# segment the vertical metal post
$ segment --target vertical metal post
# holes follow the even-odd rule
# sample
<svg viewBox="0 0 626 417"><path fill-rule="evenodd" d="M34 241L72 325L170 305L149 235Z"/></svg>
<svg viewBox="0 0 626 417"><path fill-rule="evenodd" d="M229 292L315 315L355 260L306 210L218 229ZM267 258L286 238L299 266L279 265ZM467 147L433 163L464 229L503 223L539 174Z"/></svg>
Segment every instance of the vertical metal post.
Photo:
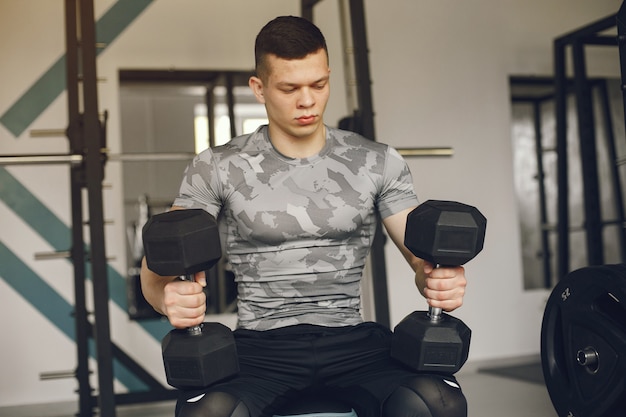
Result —
<svg viewBox="0 0 626 417"><path fill-rule="evenodd" d="M313 22L313 12L314 6L321 0L301 0L300 5L301 3L301 16L306 19L312 22Z"/></svg>
<svg viewBox="0 0 626 417"><path fill-rule="evenodd" d="M215 119L214 108L215 106L214 89L213 83L212 85L206 87L205 98L205 103L207 111L208 138L209 147L213 147L216 146L216 140Z"/></svg>
<svg viewBox="0 0 626 417"><path fill-rule="evenodd" d="M618 39L619 55L621 75L621 85L623 102L624 116L624 120L626 125L626 1L624 1L621 6L617 14L616 20L618 33Z"/></svg>
<svg viewBox="0 0 626 417"><path fill-rule="evenodd" d="M551 256L548 235L548 231L546 227L548 223L545 184L545 175L543 163L543 137L541 129L542 125L541 110L542 100L536 100L532 102L535 138L535 150L537 166L537 178L539 193L539 209L541 229L541 236L542 258L544 285L545 288L551 288Z"/></svg>
<svg viewBox="0 0 626 417"><path fill-rule="evenodd" d="M608 93L607 80L605 79L597 83L598 91L602 110L605 135L612 180L612 188L614 196L614 204L616 215L616 220L618 223L618 237L620 244L620 258L622 263L626 263L626 238L625 213L621 178L617 161L617 154L610 102Z"/></svg>
<svg viewBox="0 0 626 417"><path fill-rule="evenodd" d="M349 0L351 22L352 40L354 51L354 62L357 90L359 133L371 140L375 140L374 114L372 100L371 83L368 54L369 50L367 41L365 12L363 0ZM391 322L389 308L385 253L384 249L386 238L383 232L381 219L378 218L376 231L371 250L372 281L375 306L375 321L390 328Z"/></svg>
<svg viewBox="0 0 626 417"><path fill-rule="evenodd" d="M234 104L235 106L234 89L233 76L230 72L225 75L226 93L226 102L228 111L230 130L231 138L237 137Z"/></svg>
<svg viewBox="0 0 626 417"><path fill-rule="evenodd" d="M363 0L350 0L349 4L350 8L351 24L354 53L355 70L359 115L361 128L359 133L371 140L375 140L374 115L372 100L370 69L368 56L369 50L366 31L366 20Z"/></svg>
<svg viewBox="0 0 626 417"><path fill-rule="evenodd" d="M85 180L84 175L84 167L82 163L78 166L72 165L70 169L71 202L72 216L72 240L71 255L74 273L74 311L77 364L75 374L78 385L79 408L78 417L87 417L93 415L91 400L92 391L89 378L89 322L87 316L85 281L86 277L86 257L83 227L82 188ZM67 87L68 121L67 135L71 154L81 154L83 150L83 140L81 128L81 117L79 107L78 78L78 36L76 0L65 0L66 40L66 81Z"/></svg>
<svg viewBox="0 0 626 417"><path fill-rule="evenodd" d="M574 82L575 86L579 137L583 182L583 197L585 213L585 221L587 256L589 265L600 265L604 263L602 228L602 222L600 208L599 186L597 164L597 155L594 116L590 84L586 72L584 46L581 40L575 40L572 45L574 68Z"/></svg>
<svg viewBox="0 0 626 417"><path fill-rule="evenodd" d="M97 90L96 59L95 20L93 0L84 0L79 3L80 13L81 53L83 88L83 105L84 109L83 126L86 154L84 158L89 209L90 255L94 300L94 336L96 344L96 355L98 366L98 405L102 416L115 417L115 397L113 387L113 370L112 349L110 335L109 304L109 294L105 247L102 184L104 173L104 167L102 151L103 143L101 124L99 119Z"/></svg>
<svg viewBox="0 0 626 417"><path fill-rule="evenodd" d="M558 39L554 43L555 99L556 137L557 159L557 243L558 252L557 263L557 274L559 280L566 276L569 272L569 205L568 182L568 157L567 134L567 86L565 52L565 44Z"/></svg>

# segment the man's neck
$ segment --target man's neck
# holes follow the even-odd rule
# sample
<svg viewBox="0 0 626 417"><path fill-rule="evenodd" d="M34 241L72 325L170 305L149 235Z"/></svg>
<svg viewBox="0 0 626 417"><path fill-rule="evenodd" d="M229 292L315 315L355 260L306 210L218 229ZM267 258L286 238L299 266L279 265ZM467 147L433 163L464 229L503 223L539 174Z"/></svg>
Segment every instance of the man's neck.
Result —
<svg viewBox="0 0 626 417"><path fill-rule="evenodd" d="M326 141L326 130L324 125L321 125L320 129L316 130L312 135L300 137L295 137L288 135L286 135L282 132L273 130L271 124L268 131L270 139L275 149L283 155L292 158L300 159L310 157L319 153L324 148Z"/></svg>

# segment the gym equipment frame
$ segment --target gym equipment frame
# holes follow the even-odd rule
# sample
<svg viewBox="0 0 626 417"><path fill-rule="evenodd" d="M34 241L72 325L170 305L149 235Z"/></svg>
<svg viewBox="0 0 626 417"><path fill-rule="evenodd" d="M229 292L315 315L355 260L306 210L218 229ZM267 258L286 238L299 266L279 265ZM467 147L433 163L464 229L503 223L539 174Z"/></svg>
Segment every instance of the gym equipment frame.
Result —
<svg viewBox="0 0 626 417"><path fill-rule="evenodd" d="M535 154L537 166L536 180L538 184L539 202L539 217L541 229L541 243L539 248L542 260L543 286L548 289L552 288L558 280L554 275L551 267L553 254L550 247L549 238L551 233L558 232L557 221L548 219L548 199L545 184L545 170L543 159L545 153L557 151L555 148L545 148L543 142L542 125L542 104L555 101L555 78L551 77L519 76L511 76L509 82L511 89L511 104L523 104L532 106L533 129L535 142ZM604 78L587 78L591 91L595 91L600 111L602 126L606 136L606 150L609 160L617 163L610 164L611 190L615 197L614 202L615 217L609 220L603 220L601 225L618 224L623 224L625 220L622 185L618 167L624 161L619 161L617 156L616 141L612 119L608 89L608 80ZM626 231L622 228L618 236L620 247L620 258L622 262L626 262ZM575 94L575 87L573 78L567 78L565 82L565 96ZM568 225L568 232L585 230L585 225Z"/></svg>
<svg viewBox="0 0 626 417"><path fill-rule="evenodd" d="M602 238L602 225L598 181L598 173L594 117L592 104L591 83L587 76L585 57L585 46L616 46L619 40L612 36L606 36L599 33L617 26L617 15L610 15L581 28L554 39L555 104L556 114L556 134L558 185L558 223L557 227L558 237L558 250L557 271L558 279L562 278L570 272L569 239L567 129L567 92L568 86L567 75L566 48L571 45L574 80L573 87L575 92L579 139L583 178L583 194L585 218L585 233L588 265L599 265L604 263L604 246ZM623 206L620 213L623 221ZM626 239L623 235L622 242Z"/></svg>

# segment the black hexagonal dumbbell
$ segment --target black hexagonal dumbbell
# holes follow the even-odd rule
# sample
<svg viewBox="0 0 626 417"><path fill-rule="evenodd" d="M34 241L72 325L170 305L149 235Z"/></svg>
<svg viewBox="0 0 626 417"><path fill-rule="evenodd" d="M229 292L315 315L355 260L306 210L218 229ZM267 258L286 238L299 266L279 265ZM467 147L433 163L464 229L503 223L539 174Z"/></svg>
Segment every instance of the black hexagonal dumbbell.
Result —
<svg viewBox="0 0 626 417"><path fill-rule="evenodd" d="M142 233L146 261L149 269L162 276L179 276L184 279L194 280L194 274L211 268L221 257L221 248L218 228L214 217L200 209L172 211L152 216L144 227ZM203 324L186 329L175 329L169 332L162 341L162 350L165 370L168 383L174 387L181 389L202 388L233 375L239 371L237 353L234 338L230 329L219 323L201 323Z"/></svg>
<svg viewBox="0 0 626 417"><path fill-rule="evenodd" d="M414 255L440 266L460 266L475 257L483 249L486 225L486 218L474 207L457 202L429 200L417 207L408 216L405 235L405 245ZM418 311L412 313L402 320L394 329L391 356L417 371L453 374L460 369L468 358L471 330L460 320L444 312L439 308L429 307L428 312Z"/></svg>

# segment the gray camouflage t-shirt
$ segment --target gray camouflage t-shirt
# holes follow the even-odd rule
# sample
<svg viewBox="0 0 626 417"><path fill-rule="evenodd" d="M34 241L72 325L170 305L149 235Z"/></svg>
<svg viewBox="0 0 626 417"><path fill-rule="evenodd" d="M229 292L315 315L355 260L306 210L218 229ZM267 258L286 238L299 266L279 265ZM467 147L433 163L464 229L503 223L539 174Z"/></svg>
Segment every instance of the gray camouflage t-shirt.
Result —
<svg viewBox="0 0 626 417"><path fill-rule="evenodd" d="M376 209L383 218L418 204L407 163L394 149L386 145L368 140L354 133L326 127L327 137L326 145L319 154L305 159L288 158L276 151L269 140L267 125L253 133L235 138L225 145L203 151L188 166L175 205L187 208L202 208L219 219L222 239L238 285L238 327L263 330L304 323L331 326L355 325L363 321L360 312L360 280L376 227Z"/></svg>

